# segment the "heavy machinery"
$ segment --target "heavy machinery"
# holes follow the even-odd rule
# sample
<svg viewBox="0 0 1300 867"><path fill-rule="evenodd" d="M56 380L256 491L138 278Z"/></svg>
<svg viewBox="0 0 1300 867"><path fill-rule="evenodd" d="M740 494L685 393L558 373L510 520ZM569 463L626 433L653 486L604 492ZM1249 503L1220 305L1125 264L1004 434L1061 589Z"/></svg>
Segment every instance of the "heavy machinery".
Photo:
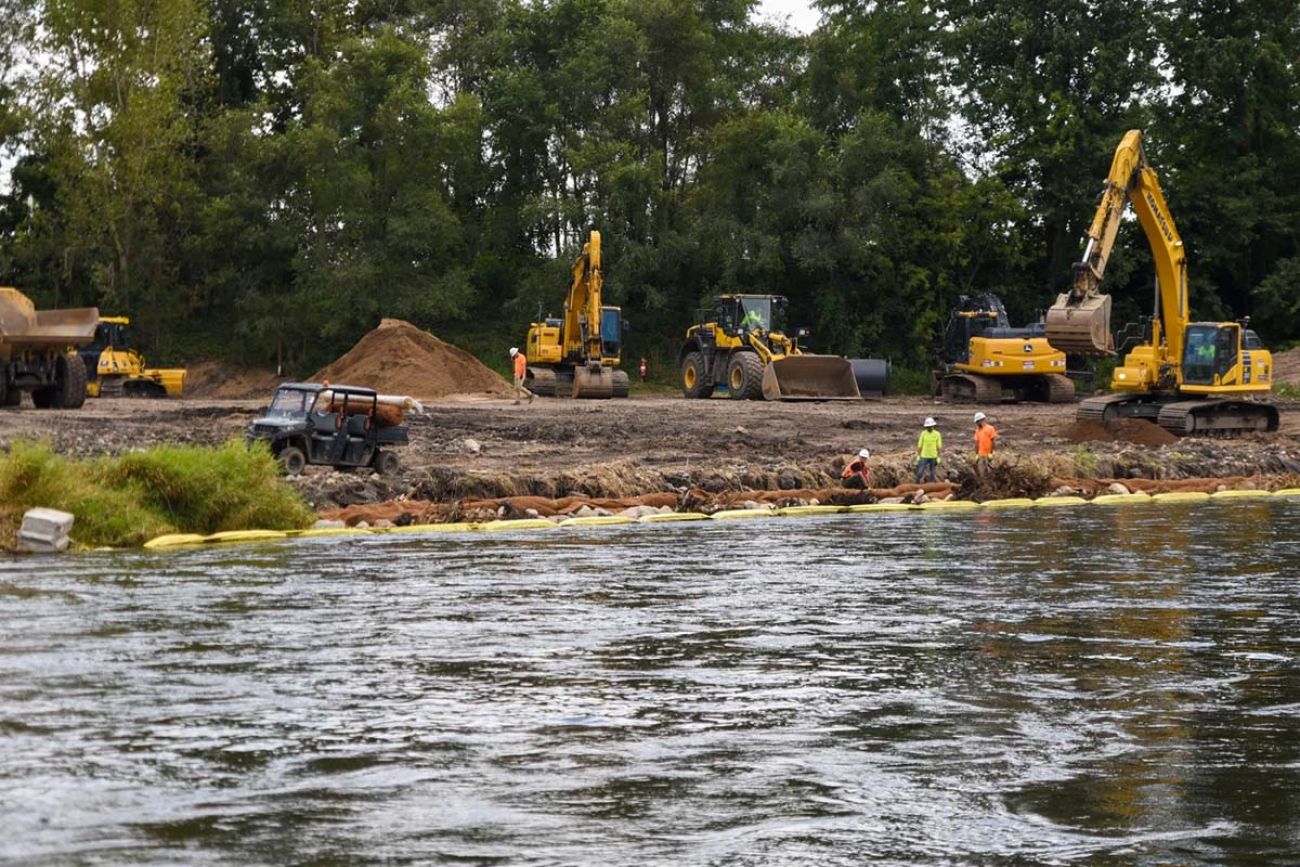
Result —
<svg viewBox="0 0 1300 867"><path fill-rule="evenodd" d="M30 392L34 406L39 409L80 408L86 396L86 372L84 363L74 349L92 342L99 317L97 308L86 308L38 311L26 295L13 287L0 287L0 406L13 407L19 405L23 391Z"/></svg>
<svg viewBox="0 0 1300 867"><path fill-rule="evenodd" d="M1111 298L1098 291L1125 207L1131 203L1151 249L1156 275L1156 306L1148 331L1131 343L1121 365L1114 369L1111 385L1116 394L1088 398L1079 404L1078 418L1104 421L1124 417L1145 418L1178 435L1276 430L1280 422L1276 406L1248 398L1267 395L1272 389L1272 357L1244 322L1190 322L1186 252L1158 183L1156 172L1145 159L1140 129L1128 131L1117 148L1087 239L1082 261L1073 266L1071 290L1061 294L1046 316L1047 338L1052 347L1074 354L1114 355L1114 342L1110 322Z"/></svg>
<svg viewBox="0 0 1300 867"><path fill-rule="evenodd" d="M1042 322L1021 328L1012 328L1003 303L996 294L983 294L974 296L960 296L947 325L938 365L932 376L932 392L948 399L996 404L1005 398L1041 402L1071 402L1075 396L1074 384L1066 375L1066 355L1050 346L1045 336L1045 327Z"/></svg>
<svg viewBox="0 0 1300 867"><path fill-rule="evenodd" d="M571 396L575 398L620 398L629 396L629 377L619 369L624 328L620 307L602 306L601 233L593 230L571 269L572 282L564 307L564 318L548 318L530 325L525 343L528 363L525 385L533 393L543 396Z"/></svg>
<svg viewBox="0 0 1300 867"><path fill-rule="evenodd" d="M93 343L79 350L87 371L87 393L89 397L139 397L150 398L181 397L187 371L183 369L156 369L147 367L145 357L132 345L130 321L127 317L103 317L99 320Z"/></svg>
<svg viewBox="0 0 1300 867"><path fill-rule="evenodd" d="M772 400L807 399L815 400L860 399L864 392L885 393L888 364L881 359L848 359L836 356L807 354L800 349L796 340L806 332L789 337L781 321L788 304L784 296L732 294L713 298L712 307L701 312L698 323L689 328L678 359L681 389L686 398L710 398L718 386L725 386L731 399Z"/></svg>

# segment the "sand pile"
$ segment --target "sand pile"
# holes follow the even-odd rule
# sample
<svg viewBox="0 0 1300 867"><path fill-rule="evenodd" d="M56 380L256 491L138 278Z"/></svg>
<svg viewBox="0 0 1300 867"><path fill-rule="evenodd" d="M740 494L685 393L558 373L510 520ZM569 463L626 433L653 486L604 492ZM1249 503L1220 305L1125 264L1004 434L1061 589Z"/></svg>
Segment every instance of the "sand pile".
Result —
<svg viewBox="0 0 1300 867"><path fill-rule="evenodd" d="M276 376L273 371L250 368L240 368L226 363L209 361L189 366L184 386L184 397L195 399L239 399L262 398L269 400L277 387L285 378Z"/></svg>
<svg viewBox="0 0 1300 867"><path fill-rule="evenodd" d="M1296 385L1300 385L1300 348L1273 353L1274 379L1275 383L1284 383Z"/></svg>
<svg viewBox="0 0 1300 867"><path fill-rule="evenodd" d="M1127 418L1103 423L1091 420L1077 421L1065 427L1058 435L1072 442L1124 442L1151 447L1171 444L1177 441L1178 437L1153 422L1142 419Z"/></svg>
<svg viewBox="0 0 1300 867"><path fill-rule="evenodd" d="M421 399L436 399L453 395L472 394L505 397L511 394L510 386L500 376L471 355L402 320L384 319L377 328L367 334L347 353L314 375L311 380L373 388L384 393L405 394Z"/></svg>

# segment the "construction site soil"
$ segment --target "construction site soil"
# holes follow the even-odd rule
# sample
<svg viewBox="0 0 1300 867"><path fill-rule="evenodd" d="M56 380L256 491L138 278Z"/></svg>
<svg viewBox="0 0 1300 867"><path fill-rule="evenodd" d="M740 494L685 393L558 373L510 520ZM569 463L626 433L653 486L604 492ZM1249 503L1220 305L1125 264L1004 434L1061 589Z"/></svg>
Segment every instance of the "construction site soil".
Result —
<svg viewBox="0 0 1300 867"><path fill-rule="evenodd" d="M885 487L911 481L911 461L922 419L935 416L946 441L940 476L979 496L1022 496L1057 479L1248 477L1300 473L1300 403L1284 404L1281 432L1234 439L1190 438L1152 445L1123 438L1150 439L1153 432L1138 425L1135 436L1124 426L1089 437L1074 420L1075 406L1022 404L985 408L1000 431L994 478L976 487L972 476L971 407L912 396L848 403L767 403L636 395L628 400L588 401L545 399L515 407L509 399L461 398L430 402L424 415L408 415L411 445L402 451L402 471L390 477L311 466L293 481L317 509L401 499L440 502L521 495L623 497L691 489L712 491L820 489L836 483L845 458L865 447L872 451L873 483ZM34 410L30 405L0 412L0 446L19 438L49 441L57 451L82 455L115 454L160 443L216 444L240 436L269 400L269 392L255 400L91 400L81 410Z"/></svg>

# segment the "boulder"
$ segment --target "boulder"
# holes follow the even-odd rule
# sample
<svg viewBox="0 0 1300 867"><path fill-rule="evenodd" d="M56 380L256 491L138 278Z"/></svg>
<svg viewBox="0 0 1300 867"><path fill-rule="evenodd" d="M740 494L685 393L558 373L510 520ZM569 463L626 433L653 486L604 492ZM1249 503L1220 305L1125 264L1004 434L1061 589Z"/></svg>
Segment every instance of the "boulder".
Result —
<svg viewBox="0 0 1300 867"><path fill-rule="evenodd" d="M1106 490L1109 494L1127 495L1131 493L1129 489L1123 485L1117 482L1114 482L1109 485Z"/></svg>

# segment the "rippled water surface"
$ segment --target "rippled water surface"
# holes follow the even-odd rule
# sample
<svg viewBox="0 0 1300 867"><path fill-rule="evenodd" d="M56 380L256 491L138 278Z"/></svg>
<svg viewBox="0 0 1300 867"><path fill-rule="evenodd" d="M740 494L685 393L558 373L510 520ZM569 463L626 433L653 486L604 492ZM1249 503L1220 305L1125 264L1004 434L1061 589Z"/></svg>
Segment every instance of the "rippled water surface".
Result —
<svg viewBox="0 0 1300 867"><path fill-rule="evenodd" d="M1254 501L1212 505L851 516L797 520L569 529L520 536L364 537L167 553L88 554L47 561L0 559L0 858L19 863L415 863L637 865L666 864L1292 864L1300 861L1300 504Z"/></svg>

